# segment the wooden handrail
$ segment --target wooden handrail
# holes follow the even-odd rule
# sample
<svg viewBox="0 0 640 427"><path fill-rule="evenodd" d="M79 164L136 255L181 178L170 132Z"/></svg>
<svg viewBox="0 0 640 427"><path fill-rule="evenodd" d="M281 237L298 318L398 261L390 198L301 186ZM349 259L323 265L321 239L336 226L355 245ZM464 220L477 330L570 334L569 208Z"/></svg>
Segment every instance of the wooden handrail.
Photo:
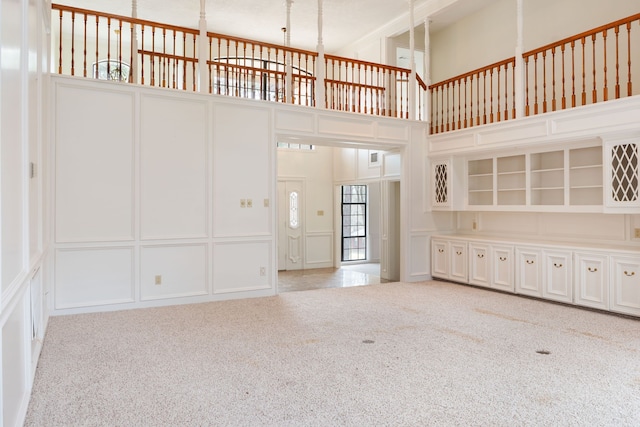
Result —
<svg viewBox="0 0 640 427"><path fill-rule="evenodd" d="M138 49L138 53L145 56L164 58L166 59L181 60L189 62L197 62L198 60L197 58L189 57L181 55L177 55L164 53L146 50Z"/></svg>
<svg viewBox="0 0 640 427"><path fill-rule="evenodd" d="M210 38L217 38L232 41L236 43L252 44L267 48L277 49L288 52L297 53L314 57L318 56L317 52L294 48L276 44L268 43L255 40L226 35L218 33L211 32L207 32L207 36Z"/></svg>
<svg viewBox="0 0 640 427"><path fill-rule="evenodd" d="M453 82L459 81L465 78L477 75L479 73L495 68L501 67L506 64L515 63L515 56L494 63L474 70L433 84L428 87L430 90L436 87L444 86Z"/></svg>
<svg viewBox="0 0 640 427"><path fill-rule="evenodd" d="M546 45L523 53L523 57L528 57L547 50L581 40L582 39L614 28L623 25L627 24L640 19L640 13L618 20L581 33Z"/></svg>
<svg viewBox="0 0 640 427"><path fill-rule="evenodd" d="M374 67L386 70L410 73L410 69L403 68L395 66L387 65L371 62L354 59L343 57L327 54L325 54L325 60L332 60L347 63L357 64L362 65Z"/></svg>
<svg viewBox="0 0 640 427"><path fill-rule="evenodd" d="M135 18L127 16L106 13L88 9L79 8L57 4L52 4L51 6L52 10L57 10L82 14L87 15L93 15L105 18L114 19L125 22L138 25L152 26L169 30L182 32L195 35L199 35L199 31L191 28L165 24L152 21Z"/></svg>

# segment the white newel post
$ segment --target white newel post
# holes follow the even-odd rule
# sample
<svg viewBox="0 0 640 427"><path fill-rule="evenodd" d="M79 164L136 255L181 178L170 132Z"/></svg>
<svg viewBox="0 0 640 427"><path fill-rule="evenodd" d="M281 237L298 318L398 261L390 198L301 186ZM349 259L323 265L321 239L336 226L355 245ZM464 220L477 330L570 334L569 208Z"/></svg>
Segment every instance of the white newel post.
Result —
<svg viewBox="0 0 640 427"><path fill-rule="evenodd" d="M291 51L287 50L285 53L286 69L286 75L285 88L286 96L284 100L285 103L294 103L293 88L293 77L292 79L293 67L292 65L293 61L293 57ZM285 41L285 46L290 49L291 43L291 19L290 21L291 13L291 7L294 0L286 0L286 18Z"/></svg>
<svg viewBox="0 0 640 427"><path fill-rule="evenodd" d="M523 0L516 0L517 6L517 36L515 52L515 65L516 69L514 85L516 110L516 117L519 118L524 117L525 113L525 80L524 75L525 71L523 55L524 51L523 28Z"/></svg>
<svg viewBox="0 0 640 427"><path fill-rule="evenodd" d="M416 104L417 85L415 61L415 39L414 16L414 0L409 0L409 16L410 24L409 32L410 38L409 44L410 56L410 70L408 89L408 117L413 120L417 119L416 108L417 102Z"/></svg>
<svg viewBox="0 0 640 427"><path fill-rule="evenodd" d="M316 107L323 109L325 108L325 61L324 57L323 34L322 35L323 27L323 0L318 0L318 43L317 48L318 56L315 69L315 97Z"/></svg>
<svg viewBox="0 0 640 427"><path fill-rule="evenodd" d="M131 47L132 53L131 58L132 58L129 71L131 78L131 83L138 83L138 77L137 73L138 65L138 57L139 59L138 50L138 46L137 31L138 27L135 23L133 26L133 31L131 43ZM132 10L131 15L133 19L137 19L137 0L132 0Z"/></svg>
<svg viewBox="0 0 640 427"><path fill-rule="evenodd" d="M431 83L430 66L430 22L428 16L424 21L424 32L425 30L424 43L425 47L424 54L424 82L427 87L427 89L424 95L423 100L424 121L426 121L430 127L431 115L431 95L429 89L428 89Z"/></svg>
<svg viewBox="0 0 640 427"><path fill-rule="evenodd" d="M208 43L206 13L206 0L200 0L200 10L199 29L198 52L198 92L208 92L208 63L207 65L208 57L208 52L207 47Z"/></svg>

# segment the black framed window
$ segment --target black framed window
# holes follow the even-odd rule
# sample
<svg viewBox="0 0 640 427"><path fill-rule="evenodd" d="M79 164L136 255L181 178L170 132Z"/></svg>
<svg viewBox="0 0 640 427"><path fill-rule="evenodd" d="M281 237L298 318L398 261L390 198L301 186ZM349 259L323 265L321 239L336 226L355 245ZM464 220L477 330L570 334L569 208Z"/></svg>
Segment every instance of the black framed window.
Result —
<svg viewBox="0 0 640 427"><path fill-rule="evenodd" d="M347 185L342 187L342 261L354 261L367 259L366 236L367 185Z"/></svg>

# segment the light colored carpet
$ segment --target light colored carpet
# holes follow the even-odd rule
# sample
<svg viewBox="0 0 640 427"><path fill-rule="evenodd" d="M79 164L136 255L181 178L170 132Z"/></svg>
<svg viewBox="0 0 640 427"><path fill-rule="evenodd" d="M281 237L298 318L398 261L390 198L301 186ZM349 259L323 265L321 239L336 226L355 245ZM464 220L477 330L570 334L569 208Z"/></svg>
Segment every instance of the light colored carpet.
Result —
<svg viewBox="0 0 640 427"><path fill-rule="evenodd" d="M416 284L390 283L360 287L294 292L275 297L51 318L39 365L27 417L26 426L393 426L640 426L640 321L443 282L429 282Z"/></svg>

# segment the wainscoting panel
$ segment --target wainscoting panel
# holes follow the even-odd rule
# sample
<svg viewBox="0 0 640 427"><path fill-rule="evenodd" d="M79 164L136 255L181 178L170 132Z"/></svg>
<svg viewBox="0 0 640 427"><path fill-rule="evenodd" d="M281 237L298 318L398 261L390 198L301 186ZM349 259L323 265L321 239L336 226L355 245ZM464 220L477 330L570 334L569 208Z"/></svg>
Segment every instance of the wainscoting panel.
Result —
<svg viewBox="0 0 640 427"><path fill-rule="evenodd" d="M133 139L134 97L132 93L59 85L57 89L56 107L55 158L55 229L57 242L120 241L133 239Z"/></svg>
<svg viewBox="0 0 640 427"><path fill-rule="evenodd" d="M28 365L29 357L26 351L28 345L26 331L29 327L25 301L29 298L25 292L20 298L15 307L2 327L1 332L2 382L0 382L0 395L2 399L3 416L0 420L0 424L7 426L13 426L22 425L21 418L24 414L28 400L29 386L27 382L30 373Z"/></svg>
<svg viewBox="0 0 640 427"><path fill-rule="evenodd" d="M270 241L247 241L245 242L222 242L214 243L213 254L213 289L215 294L260 290L273 288L271 266L273 265Z"/></svg>
<svg viewBox="0 0 640 427"><path fill-rule="evenodd" d="M318 130L319 134L334 135L347 135L368 138L375 138L374 122L373 120L351 119L347 119L329 116L318 116Z"/></svg>
<svg viewBox="0 0 640 427"><path fill-rule="evenodd" d="M409 126L405 123L399 124L395 124L383 122L379 122L377 127L377 133L378 138L383 139L399 141L406 143L409 137L408 133L409 131Z"/></svg>
<svg viewBox="0 0 640 427"><path fill-rule="evenodd" d="M325 268L333 266L333 232L328 232L324 233L318 232L306 232L305 251L306 257L305 264L305 268Z"/></svg>
<svg viewBox="0 0 640 427"><path fill-rule="evenodd" d="M411 234L410 258L411 259L410 272L410 277L415 280L416 279L425 280L429 278L431 269L430 266L430 235L425 233L426 234Z"/></svg>
<svg viewBox="0 0 640 427"><path fill-rule="evenodd" d="M208 178L207 143L208 103L198 100L180 100L156 96L142 96L141 99L141 227L142 239L207 237L207 186Z"/></svg>
<svg viewBox="0 0 640 427"><path fill-rule="evenodd" d="M275 125L277 130L303 132L311 134L315 132L315 114L311 113L305 113L290 111L275 110Z"/></svg>
<svg viewBox="0 0 640 427"><path fill-rule="evenodd" d="M140 266L141 300L150 300L201 295L208 295L207 254L207 244L202 244L190 245L145 246L141 248Z"/></svg>
<svg viewBox="0 0 640 427"><path fill-rule="evenodd" d="M133 248L125 247L101 248L61 249L56 251L55 260L55 278L54 293L55 309L62 309L121 303L134 302L134 265L133 261L134 253Z"/></svg>
<svg viewBox="0 0 640 427"><path fill-rule="evenodd" d="M271 158L273 151L270 124L270 114L267 109L259 108L250 109L231 105L215 105L214 110L214 153L214 176L213 193L216 199L213 208L214 233L215 237L266 235L271 232L270 221L270 207L275 205L276 201L270 194L272 178Z"/></svg>

